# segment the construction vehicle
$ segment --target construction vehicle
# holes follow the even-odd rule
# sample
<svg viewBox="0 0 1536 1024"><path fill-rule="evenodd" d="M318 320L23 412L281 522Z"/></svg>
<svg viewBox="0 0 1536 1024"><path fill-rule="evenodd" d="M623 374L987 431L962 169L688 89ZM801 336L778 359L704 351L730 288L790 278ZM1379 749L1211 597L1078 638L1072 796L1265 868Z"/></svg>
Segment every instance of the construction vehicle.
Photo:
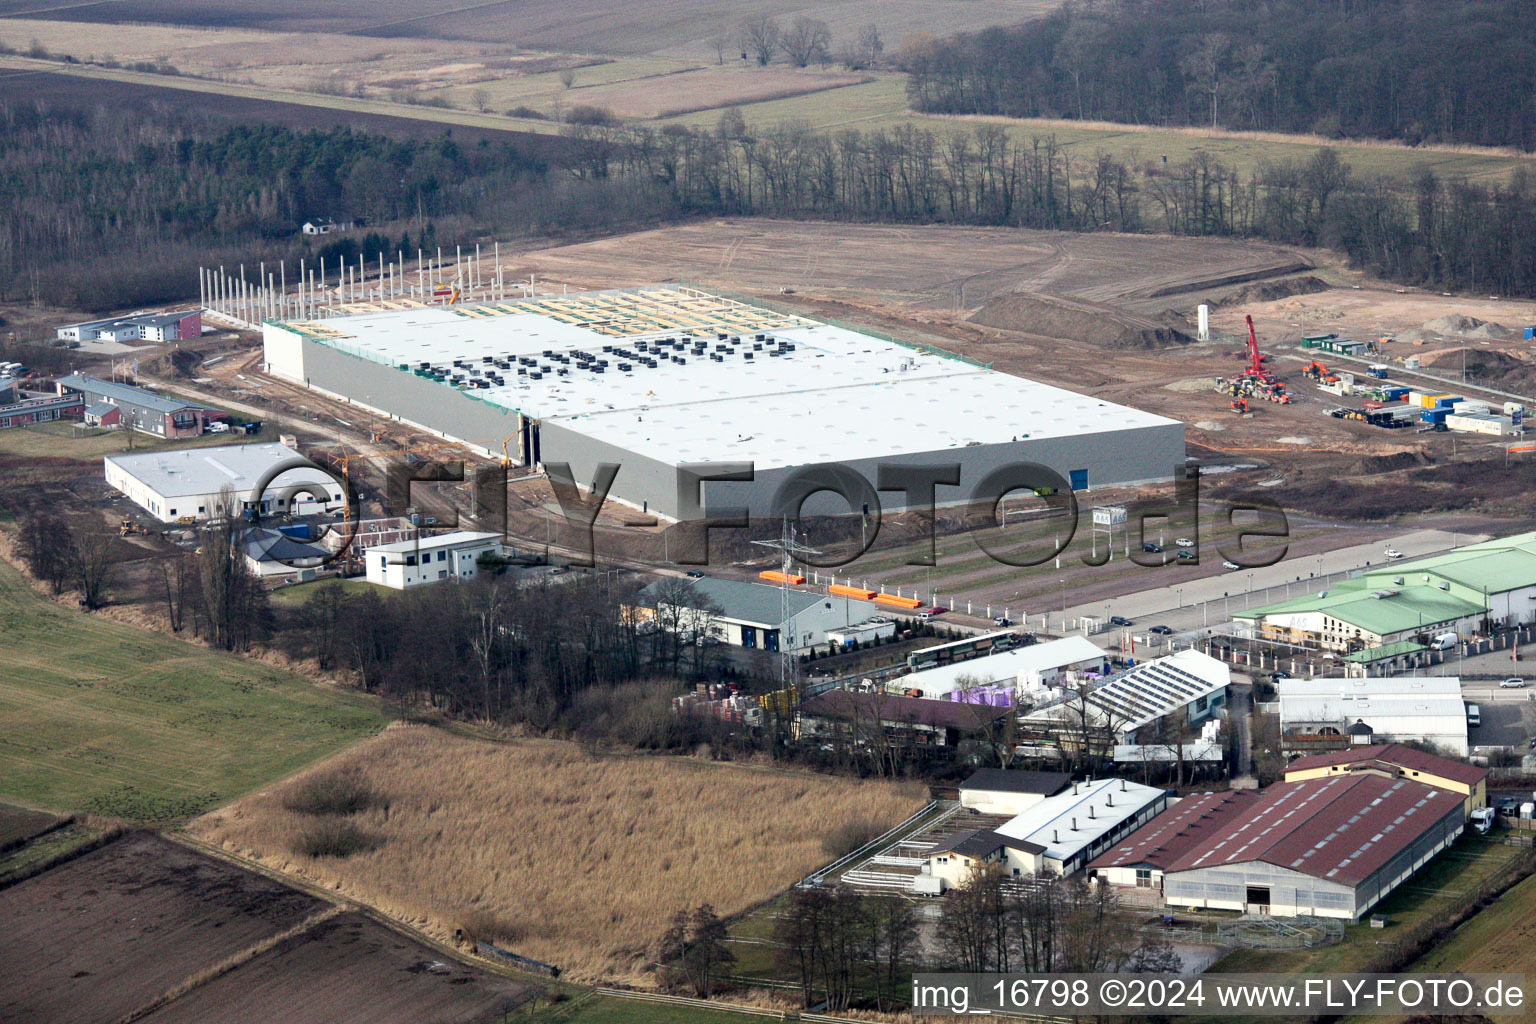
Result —
<svg viewBox="0 0 1536 1024"><path fill-rule="evenodd" d="M120 522L119 528L121 536L128 536L137 534L141 532L137 524L131 519L124 518Z"/></svg>
<svg viewBox="0 0 1536 1024"><path fill-rule="evenodd" d="M1218 393L1225 393L1236 399L1255 399L1290 405L1291 398L1282 382L1265 365L1266 356L1259 350L1254 322L1251 316L1246 316L1249 333L1247 356L1248 362L1241 373L1231 379L1217 378L1215 383ZM1238 406L1234 402L1233 410L1238 412ZM1244 401L1243 413L1248 411Z"/></svg>
<svg viewBox="0 0 1536 1024"><path fill-rule="evenodd" d="M1381 379L1386 379L1388 376L1388 367L1383 364L1374 364L1369 366L1367 372L1372 376Z"/></svg>
<svg viewBox="0 0 1536 1024"><path fill-rule="evenodd" d="M1231 403L1231 408L1233 412L1245 415L1249 413L1249 404L1247 396L1235 399Z"/></svg>

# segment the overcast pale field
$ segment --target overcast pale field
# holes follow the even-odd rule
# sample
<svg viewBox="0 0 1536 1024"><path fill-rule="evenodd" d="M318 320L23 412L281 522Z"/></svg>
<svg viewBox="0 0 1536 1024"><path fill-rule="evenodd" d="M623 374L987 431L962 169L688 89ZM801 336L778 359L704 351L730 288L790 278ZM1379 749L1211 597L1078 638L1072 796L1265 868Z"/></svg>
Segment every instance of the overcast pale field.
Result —
<svg viewBox="0 0 1536 1024"><path fill-rule="evenodd" d="M401 726L352 748L312 772L357 771L364 775L388 802L351 817L381 845L346 858L312 858L292 851L313 818L283 809L284 795L307 776L259 792L192 823L196 835L355 897L444 938L475 912L494 915L507 933L501 943L585 979L622 975L638 964L676 910L708 902L724 915L744 909L788 886L829 859L822 849L823 836L853 819L891 826L920 807L925 796L920 785L856 780L676 757L625 755L591 757L573 744L544 739L500 743L462 738L425 726Z"/></svg>

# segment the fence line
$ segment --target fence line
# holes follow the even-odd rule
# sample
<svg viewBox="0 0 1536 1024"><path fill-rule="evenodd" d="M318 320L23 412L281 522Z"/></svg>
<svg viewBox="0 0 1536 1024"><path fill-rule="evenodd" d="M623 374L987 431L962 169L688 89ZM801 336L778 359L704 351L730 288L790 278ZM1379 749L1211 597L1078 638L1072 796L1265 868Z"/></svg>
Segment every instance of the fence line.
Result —
<svg viewBox="0 0 1536 1024"><path fill-rule="evenodd" d="M595 990L601 995L647 1002L697 1007L727 1012L741 1013L781 1021L790 1019L784 1011L744 1006L694 998L599 987Z"/></svg>

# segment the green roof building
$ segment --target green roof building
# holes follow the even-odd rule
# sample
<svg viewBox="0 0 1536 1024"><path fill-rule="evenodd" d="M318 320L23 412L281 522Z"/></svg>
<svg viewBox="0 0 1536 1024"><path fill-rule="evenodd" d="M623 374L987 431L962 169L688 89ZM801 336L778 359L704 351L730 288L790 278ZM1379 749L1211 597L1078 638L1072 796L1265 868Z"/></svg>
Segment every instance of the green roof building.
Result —
<svg viewBox="0 0 1536 1024"><path fill-rule="evenodd" d="M1500 625L1515 625L1536 621L1536 533L1527 533L1464 547L1445 554L1364 570L1321 592L1237 613L1236 618L1253 620L1257 637L1347 651L1359 651L1400 643L1424 643L1440 632L1470 633Z"/></svg>

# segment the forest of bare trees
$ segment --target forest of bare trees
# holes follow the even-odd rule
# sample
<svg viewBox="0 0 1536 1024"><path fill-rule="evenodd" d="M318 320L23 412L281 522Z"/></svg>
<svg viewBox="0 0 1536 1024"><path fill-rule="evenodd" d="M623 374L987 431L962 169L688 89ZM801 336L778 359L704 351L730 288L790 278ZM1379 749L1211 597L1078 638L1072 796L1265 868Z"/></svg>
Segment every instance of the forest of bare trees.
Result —
<svg viewBox="0 0 1536 1024"><path fill-rule="evenodd" d="M828 133L790 124L759 130L728 109L715 128L566 124L557 161L535 158L508 144L401 141L349 130L297 132L273 126L217 126L172 113L128 123L102 109L71 111L13 103L0 108L0 269L0 297L100 309L179 299L195 286L197 266L328 255L366 258L495 234L545 235L655 223L703 215L757 215L867 222L975 224L1065 230L1248 236L1341 250L1364 269L1402 283L1512 295L1536 295L1536 184L1526 172L1494 185L1442 179L1426 167L1410 182L1360 177L1333 151L1244 172L1203 151L1180 163L1130 159L1063 146L1049 134L1020 140L994 124L939 132L916 127ZM316 245L296 234L298 223L315 212L368 222L369 229Z"/></svg>
<svg viewBox="0 0 1536 1024"><path fill-rule="evenodd" d="M1445 0L1429 4L1398 0L1225 0L1217 4L1182 0L1070 0L1049 16L1016 27L992 29L908 46L901 56L914 106L929 112L1091 119L1140 124L1211 125L1239 129L1313 133L1333 137L1359 137L1536 148L1532 61L1536 24L1523 0Z"/></svg>

